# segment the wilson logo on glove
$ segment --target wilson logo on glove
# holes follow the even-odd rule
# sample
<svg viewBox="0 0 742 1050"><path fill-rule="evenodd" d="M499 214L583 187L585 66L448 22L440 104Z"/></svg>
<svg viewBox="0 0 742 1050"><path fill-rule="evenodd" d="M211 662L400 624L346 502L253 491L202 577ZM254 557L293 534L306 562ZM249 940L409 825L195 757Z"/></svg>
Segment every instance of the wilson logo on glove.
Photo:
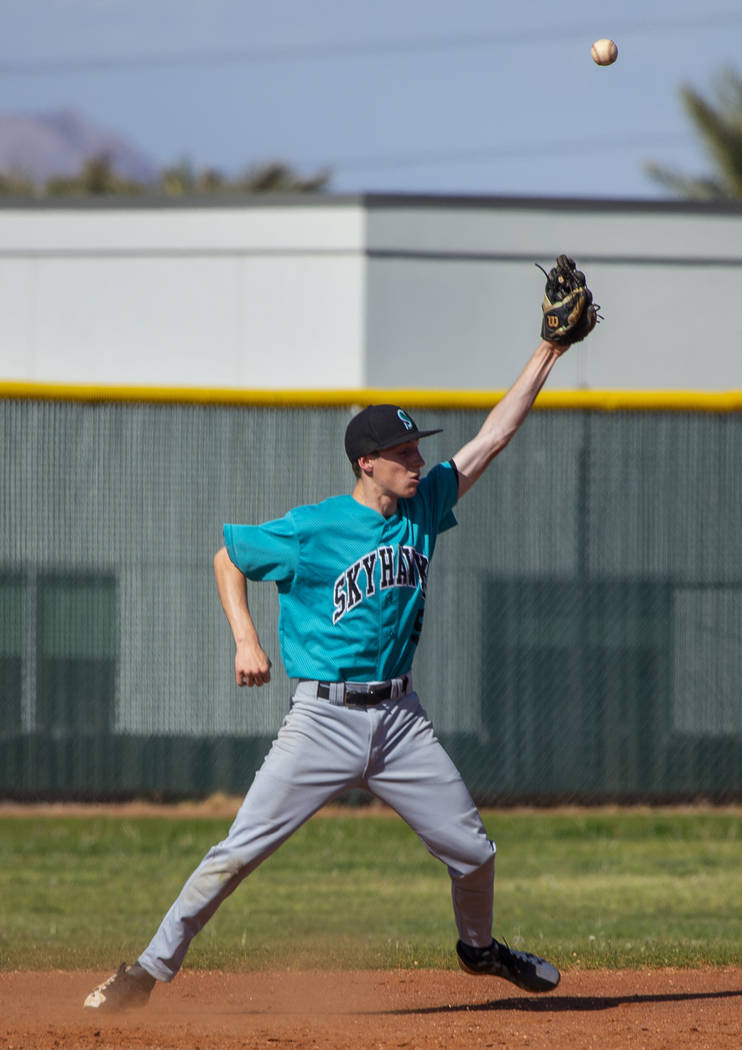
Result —
<svg viewBox="0 0 742 1050"><path fill-rule="evenodd" d="M542 308L543 315L541 331L542 338L550 342L565 346L581 341L592 331L599 319L599 306L593 303L592 291L587 287L585 274L576 268L575 262L566 255L560 255L556 261L556 265L548 272L536 262L536 266L547 276Z"/></svg>

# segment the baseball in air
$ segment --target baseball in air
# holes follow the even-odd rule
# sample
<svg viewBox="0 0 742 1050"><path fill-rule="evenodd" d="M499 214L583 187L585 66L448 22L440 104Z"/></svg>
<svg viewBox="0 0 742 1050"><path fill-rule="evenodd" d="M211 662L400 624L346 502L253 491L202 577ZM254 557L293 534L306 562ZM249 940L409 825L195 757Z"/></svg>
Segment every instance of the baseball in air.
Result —
<svg viewBox="0 0 742 1050"><path fill-rule="evenodd" d="M611 39L605 37L594 42L591 49L591 54L595 63L602 66L611 65L616 61L618 54L618 49L616 43Z"/></svg>

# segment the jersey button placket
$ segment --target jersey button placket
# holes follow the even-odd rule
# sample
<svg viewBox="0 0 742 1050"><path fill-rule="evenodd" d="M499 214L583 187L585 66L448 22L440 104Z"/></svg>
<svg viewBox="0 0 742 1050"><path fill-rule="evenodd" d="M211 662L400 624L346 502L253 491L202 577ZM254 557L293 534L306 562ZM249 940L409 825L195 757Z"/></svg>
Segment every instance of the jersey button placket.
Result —
<svg viewBox="0 0 742 1050"><path fill-rule="evenodd" d="M398 519L396 515L385 522L382 533L382 544L392 551L392 585L381 591L379 631L379 657L380 677L391 677L394 673L394 669L389 666L390 656L393 650L398 630L398 613L396 595L393 579L396 551L399 541Z"/></svg>

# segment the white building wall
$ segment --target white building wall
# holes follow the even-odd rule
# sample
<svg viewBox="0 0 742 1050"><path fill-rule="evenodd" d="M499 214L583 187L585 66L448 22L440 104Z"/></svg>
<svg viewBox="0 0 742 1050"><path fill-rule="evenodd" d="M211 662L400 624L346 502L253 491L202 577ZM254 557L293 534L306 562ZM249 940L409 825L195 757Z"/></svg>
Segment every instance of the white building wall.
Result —
<svg viewBox="0 0 742 1050"><path fill-rule="evenodd" d="M605 320L586 342L571 349L550 380L550 388L727 390L741 388L738 348L742 342L742 210L660 203L527 201L445 202L374 208L369 217L369 251L367 376L369 384L477 389L507 387L518 374L528 350L538 338L544 277L533 265L537 261L548 269L559 252L571 254L586 271Z"/></svg>
<svg viewBox="0 0 742 1050"><path fill-rule="evenodd" d="M267 388L362 386L364 297L363 210L358 204L345 207L119 207L0 208L0 378L78 383Z"/></svg>
<svg viewBox="0 0 742 1050"><path fill-rule="evenodd" d="M514 379L538 336L543 278L533 263L549 266L558 252L567 251L585 268L606 319L588 341L566 356L550 383L550 388L738 390L742 316L738 308L742 270L742 210L651 202L369 197L336 198L319 195L308 198L252 199L236 202L29 204L0 206L0 379L75 383L252 388L355 388L363 386L484 389L503 388Z"/></svg>

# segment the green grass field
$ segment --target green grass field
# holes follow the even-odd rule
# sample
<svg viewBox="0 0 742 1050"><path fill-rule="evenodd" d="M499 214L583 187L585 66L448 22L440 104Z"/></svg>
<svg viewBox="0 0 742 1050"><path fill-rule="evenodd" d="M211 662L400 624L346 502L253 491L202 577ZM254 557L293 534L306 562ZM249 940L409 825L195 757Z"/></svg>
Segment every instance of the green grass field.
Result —
<svg viewBox="0 0 742 1050"><path fill-rule="evenodd" d="M495 933L515 947L523 946L549 956L562 968L737 965L742 957L742 812L712 809L687 811L483 812L488 831L498 844ZM340 815L314 818L242 885L194 942L186 964L194 969L454 967L454 930L447 873L400 820L390 815L339 811ZM216 818L81 816L41 816L30 814L0 817L0 969L110 968L140 952L185 880L207 849L225 834L230 821Z"/></svg>

